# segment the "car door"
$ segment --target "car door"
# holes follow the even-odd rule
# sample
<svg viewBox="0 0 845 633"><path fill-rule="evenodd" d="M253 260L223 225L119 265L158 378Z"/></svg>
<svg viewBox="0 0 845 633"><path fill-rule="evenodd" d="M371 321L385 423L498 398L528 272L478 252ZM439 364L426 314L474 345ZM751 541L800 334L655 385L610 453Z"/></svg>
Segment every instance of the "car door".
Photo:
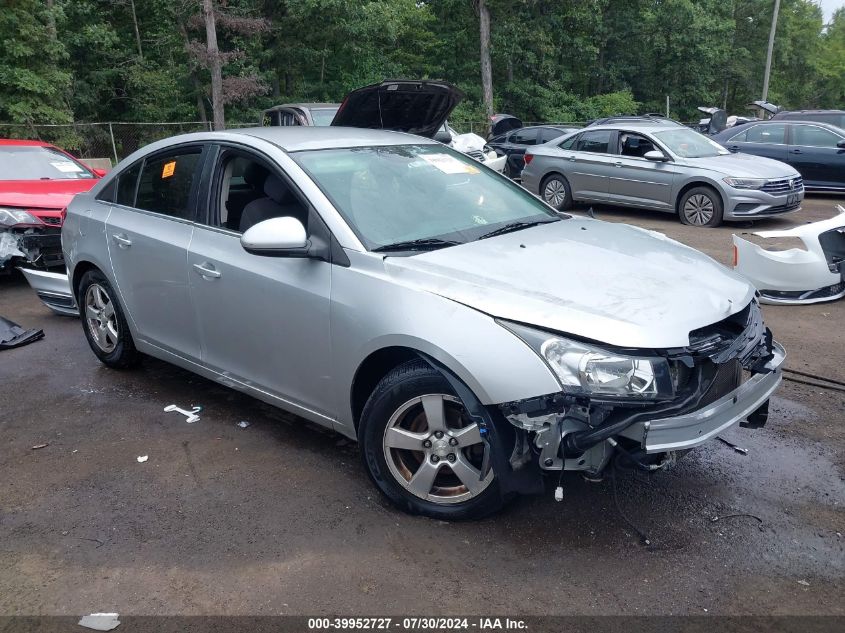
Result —
<svg viewBox="0 0 845 633"><path fill-rule="evenodd" d="M620 130L616 144L618 154L608 178L608 201L622 204L663 210L674 211L673 183L677 170L675 163L649 138L641 134ZM644 159L644 155L650 151L660 151L668 159L663 162Z"/></svg>
<svg viewBox="0 0 845 633"><path fill-rule="evenodd" d="M606 201L608 197L608 183L611 170L615 169L614 163L616 158L611 149L616 137L616 130L599 129L597 130L587 130L578 135L571 143L564 142L559 147L561 151L561 169L569 182L574 200Z"/></svg>
<svg viewBox="0 0 845 633"><path fill-rule="evenodd" d="M187 257L187 267L195 317L202 344L202 363L222 376L267 393L301 409L334 418L325 405L332 373L329 319L330 314L331 264L315 259L265 256L248 253L240 244L241 233L255 220L288 214L306 221L309 234L324 229L318 217L284 174L268 159L240 148L221 145L214 160L214 170L208 170L208 198L200 203L202 208ZM227 204L230 191L240 191L247 183L238 174L256 172L256 164L268 174L262 181L251 177L256 196L239 196L238 200L251 199L242 210ZM239 226L228 223L230 213L241 218ZM273 187L267 183L270 177L276 178ZM253 211L257 208L263 209L257 216Z"/></svg>
<svg viewBox="0 0 845 633"><path fill-rule="evenodd" d="M191 144L152 154L119 175L116 199L106 223L108 249L115 281L126 311L143 341L180 356L194 360L200 358L200 342L192 313L185 262L193 231L199 176L206 150L202 145Z"/></svg>
<svg viewBox="0 0 845 633"><path fill-rule="evenodd" d="M742 152L786 162L788 161L787 128L787 123L768 123L749 126L730 138L724 144L725 148L732 152Z"/></svg>
<svg viewBox="0 0 845 633"><path fill-rule="evenodd" d="M836 147L844 138L830 129L811 124L795 123L790 125L789 163L795 167L803 177L805 186L828 188L845 188L845 148Z"/></svg>

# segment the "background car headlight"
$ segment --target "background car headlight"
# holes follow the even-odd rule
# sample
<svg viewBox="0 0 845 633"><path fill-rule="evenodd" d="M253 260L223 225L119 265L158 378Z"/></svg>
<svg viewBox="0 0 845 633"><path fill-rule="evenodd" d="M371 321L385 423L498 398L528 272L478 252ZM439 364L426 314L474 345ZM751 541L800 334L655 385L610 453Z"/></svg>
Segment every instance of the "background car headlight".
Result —
<svg viewBox="0 0 845 633"><path fill-rule="evenodd" d="M41 224L40 220L31 214L23 210L11 208L0 207L0 226L8 227L20 224L31 225L39 225Z"/></svg>
<svg viewBox="0 0 845 633"><path fill-rule="evenodd" d="M498 321L522 339L538 352L558 378L565 392L599 398L628 398L649 400L671 398L675 395L668 360L658 356L630 356L550 334L520 325Z"/></svg>
<svg viewBox="0 0 845 633"><path fill-rule="evenodd" d="M765 185L768 179L742 178L735 178L727 177L722 180L729 185L737 189L759 189Z"/></svg>

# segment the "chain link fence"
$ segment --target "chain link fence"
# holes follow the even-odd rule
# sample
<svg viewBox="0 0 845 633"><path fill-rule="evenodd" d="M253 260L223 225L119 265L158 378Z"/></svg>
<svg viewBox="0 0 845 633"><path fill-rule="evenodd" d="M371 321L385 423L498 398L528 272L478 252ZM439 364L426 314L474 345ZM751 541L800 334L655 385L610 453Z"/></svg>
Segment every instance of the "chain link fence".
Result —
<svg viewBox="0 0 845 633"><path fill-rule="evenodd" d="M158 140L179 134L211 130L211 124L206 122L146 123L101 122L52 125L0 124L0 138L12 138L40 140L54 144L82 159L109 159L113 165L139 148ZM486 138L489 128L489 121L449 121L450 126L460 133L474 133ZM571 123L525 122L525 126L546 124L579 127L584 123ZM228 128L251 127L256 123L229 123Z"/></svg>
<svg viewBox="0 0 845 633"><path fill-rule="evenodd" d="M139 148L158 140L179 134L210 130L212 124L201 122L149 123L102 122L104 123L78 123L59 125L0 124L0 138L10 138L40 140L54 144L82 159L109 159L113 165ZM229 127L247 127L253 124L234 124Z"/></svg>

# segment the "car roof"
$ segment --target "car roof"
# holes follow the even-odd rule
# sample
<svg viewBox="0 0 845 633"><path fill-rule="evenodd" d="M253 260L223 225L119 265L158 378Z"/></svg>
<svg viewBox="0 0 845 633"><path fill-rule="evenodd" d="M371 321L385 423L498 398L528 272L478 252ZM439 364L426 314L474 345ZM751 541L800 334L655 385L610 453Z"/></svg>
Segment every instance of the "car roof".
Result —
<svg viewBox="0 0 845 633"><path fill-rule="evenodd" d="M359 128L327 126L269 126L227 130L224 134L235 134L264 139L288 151L338 148L364 146L380 146L410 144L434 144L436 141L407 133Z"/></svg>
<svg viewBox="0 0 845 633"><path fill-rule="evenodd" d="M845 114L845 110L835 109L806 109L804 110L796 110L782 111L775 114L774 116L777 117L790 114L825 114L829 113L836 114Z"/></svg>
<svg viewBox="0 0 845 633"><path fill-rule="evenodd" d="M318 109L339 108L340 104L338 103L290 103L288 104L284 104L273 106L264 111L267 112L287 108L314 109Z"/></svg>
<svg viewBox="0 0 845 633"><path fill-rule="evenodd" d="M676 129L686 126L668 125L664 122L656 120L640 119L632 119L628 120L609 123L591 125L580 131L608 130L612 130L616 131L620 130L636 132L651 133Z"/></svg>
<svg viewBox="0 0 845 633"><path fill-rule="evenodd" d="M0 139L0 145L7 146L33 146L50 147L54 147L52 144L38 140L14 139Z"/></svg>

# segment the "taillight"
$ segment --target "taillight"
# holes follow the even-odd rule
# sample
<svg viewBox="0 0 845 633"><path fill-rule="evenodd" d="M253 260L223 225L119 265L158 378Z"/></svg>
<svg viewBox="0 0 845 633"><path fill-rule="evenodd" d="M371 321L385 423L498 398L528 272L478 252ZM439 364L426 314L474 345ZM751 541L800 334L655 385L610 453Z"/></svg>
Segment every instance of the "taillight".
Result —
<svg viewBox="0 0 845 633"><path fill-rule="evenodd" d="M738 264L738 250L736 245L733 245L733 267L736 268Z"/></svg>
<svg viewBox="0 0 845 633"><path fill-rule="evenodd" d="M63 207L61 211L60 216L61 222L62 226L65 222L66 217L67 213L67 207Z"/></svg>
<svg viewBox="0 0 845 633"><path fill-rule="evenodd" d="M524 156L524 164L527 166L533 159L534 155L532 154L526 153Z"/></svg>

